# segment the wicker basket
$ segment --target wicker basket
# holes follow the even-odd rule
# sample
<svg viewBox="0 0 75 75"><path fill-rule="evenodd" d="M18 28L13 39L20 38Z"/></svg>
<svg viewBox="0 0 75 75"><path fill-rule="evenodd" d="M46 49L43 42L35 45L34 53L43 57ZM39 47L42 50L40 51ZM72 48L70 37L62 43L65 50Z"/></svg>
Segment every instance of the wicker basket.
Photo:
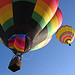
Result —
<svg viewBox="0 0 75 75"><path fill-rule="evenodd" d="M16 57L13 59L12 59L8 67L11 71L15 72L21 69L22 63L20 59Z"/></svg>

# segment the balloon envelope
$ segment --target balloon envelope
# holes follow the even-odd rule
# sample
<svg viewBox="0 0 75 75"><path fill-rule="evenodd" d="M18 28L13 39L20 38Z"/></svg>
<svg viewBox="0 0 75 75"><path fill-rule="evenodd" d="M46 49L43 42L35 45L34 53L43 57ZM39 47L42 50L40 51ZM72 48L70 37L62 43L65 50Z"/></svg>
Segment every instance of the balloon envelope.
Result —
<svg viewBox="0 0 75 75"><path fill-rule="evenodd" d="M75 36L74 30L71 26L67 25L64 25L60 27L56 33L56 36L58 40L62 43L66 44L70 44L74 39L74 34Z"/></svg>
<svg viewBox="0 0 75 75"><path fill-rule="evenodd" d="M40 47L36 48L37 49L43 47L44 46L48 43L43 44L43 41L47 41L46 42L50 41L51 37L57 30L60 26L62 22L62 14L59 8L58 7L59 0L1 0L0 3L0 38L1 40L4 44L5 45L12 50L15 54L18 53L22 54L34 49L35 49L35 48L39 43L41 47ZM41 45L41 44L44 45L42 46Z"/></svg>

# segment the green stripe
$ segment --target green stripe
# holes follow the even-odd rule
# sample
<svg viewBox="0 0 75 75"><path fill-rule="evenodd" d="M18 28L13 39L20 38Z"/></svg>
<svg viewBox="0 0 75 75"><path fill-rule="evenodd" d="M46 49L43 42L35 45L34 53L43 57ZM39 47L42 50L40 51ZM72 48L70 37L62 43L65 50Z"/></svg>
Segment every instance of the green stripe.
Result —
<svg viewBox="0 0 75 75"><path fill-rule="evenodd" d="M46 23L42 16L41 16L36 12L34 11L32 15L32 18L40 25L42 29L46 26Z"/></svg>
<svg viewBox="0 0 75 75"><path fill-rule="evenodd" d="M17 35L15 34L11 36L15 37Z"/></svg>
<svg viewBox="0 0 75 75"><path fill-rule="evenodd" d="M50 21L47 25L48 34L47 38L49 38L51 34L52 29Z"/></svg>
<svg viewBox="0 0 75 75"><path fill-rule="evenodd" d="M14 25L13 17L11 18L4 23L3 26L2 26L4 31L5 31L13 25Z"/></svg>
<svg viewBox="0 0 75 75"><path fill-rule="evenodd" d="M38 49L37 48L39 45L40 44L36 45L32 50L29 51L33 51Z"/></svg>
<svg viewBox="0 0 75 75"><path fill-rule="evenodd" d="M67 31L63 33L62 33L59 38L60 41L61 36L66 33L70 33L74 35L72 32L68 31Z"/></svg>
<svg viewBox="0 0 75 75"><path fill-rule="evenodd" d="M21 1L26 1L30 2L35 3L38 1L36 0L12 0L12 2Z"/></svg>
<svg viewBox="0 0 75 75"><path fill-rule="evenodd" d="M45 40L50 37L52 29L50 21L47 25L48 35L46 39ZM40 44L40 43L37 45L31 50L29 51L34 51L36 48L37 50L37 48Z"/></svg>

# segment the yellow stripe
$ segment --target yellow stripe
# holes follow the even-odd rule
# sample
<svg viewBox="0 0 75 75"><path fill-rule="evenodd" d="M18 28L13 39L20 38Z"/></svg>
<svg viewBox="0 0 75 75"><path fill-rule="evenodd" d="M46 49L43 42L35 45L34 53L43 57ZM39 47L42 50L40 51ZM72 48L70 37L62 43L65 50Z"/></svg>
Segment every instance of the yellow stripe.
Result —
<svg viewBox="0 0 75 75"><path fill-rule="evenodd" d="M56 34L57 39L59 40L60 35L64 32L66 31L64 30L66 29L62 28L61 29L60 28ZM63 32L62 33L62 31L63 31Z"/></svg>
<svg viewBox="0 0 75 75"><path fill-rule="evenodd" d="M12 17L13 17L13 15L12 11L9 11L5 13L5 14L0 17L0 22L2 26L4 22L5 22Z"/></svg>
<svg viewBox="0 0 75 75"><path fill-rule="evenodd" d="M64 35L61 39L62 42L65 37L67 38L67 36L71 36L71 37L73 36L69 34L65 34L67 35Z"/></svg>
<svg viewBox="0 0 75 75"><path fill-rule="evenodd" d="M9 48L14 49L14 46L9 46Z"/></svg>
<svg viewBox="0 0 75 75"><path fill-rule="evenodd" d="M64 43L66 44L66 40L69 39L73 40L69 37L68 37L64 39Z"/></svg>
<svg viewBox="0 0 75 75"><path fill-rule="evenodd" d="M68 42L69 45L73 40L69 41Z"/></svg>
<svg viewBox="0 0 75 75"><path fill-rule="evenodd" d="M42 42L40 44L38 48L40 48L44 47L47 43L47 39Z"/></svg>
<svg viewBox="0 0 75 75"><path fill-rule="evenodd" d="M58 20L57 16L55 15L50 22L51 22L52 32L51 31L51 36L56 32L59 27Z"/></svg>
<svg viewBox="0 0 75 75"><path fill-rule="evenodd" d="M47 14L48 14L50 21L53 16L55 14L53 13L51 8L49 8L51 7L47 5L44 1L40 0L38 0L36 4L37 5L43 9Z"/></svg>
<svg viewBox="0 0 75 75"><path fill-rule="evenodd" d="M0 9L0 17L4 14L9 11L12 11L12 4L9 4Z"/></svg>
<svg viewBox="0 0 75 75"><path fill-rule="evenodd" d="M74 31L74 38L75 36L75 29Z"/></svg>
<svg viewBox="0 0 75 75"><path fill-rule="evenodd" d="M0 41L3 43L1 38L0 37Z"/></svg>
<svg viewBox="0 0 75 75"><path fill-rule="evenodd" d="M71 27L66 26L65 29L65 31L69 31L73 33L74 33L73 28Z"/></svg>
<svg viewBox="0 0 75 75"><path fill-rule="evenodd" d="M46 11L40 7L41 6L36 5L34 11L41 15L45 21L46 23L47 24L50 20L50 18Z"/></svg>
<svg viewBox="0 0 75 75"><path fill-rule="evenodd" d="M72 27L71 27L65 26L67 27L62 27L61 30L60 28L56 34L57 39L59 40L60 35L65 32L68 31L72 32L73 34L74 32L74 31Z"/></svg>
<svg viewBox="0 0 75 75"><path fill-rule="evenodd" d="M32 50L36 50L45 46L45 44L46 40L42 42L41 42L37 48L35 49Z"/></svg>
<svg viewBox="0 0 75 75"><path fill-rule="evenodd" d="M20 49L14 44L14 47L19 51L24 52L24 50Z"/></svg>

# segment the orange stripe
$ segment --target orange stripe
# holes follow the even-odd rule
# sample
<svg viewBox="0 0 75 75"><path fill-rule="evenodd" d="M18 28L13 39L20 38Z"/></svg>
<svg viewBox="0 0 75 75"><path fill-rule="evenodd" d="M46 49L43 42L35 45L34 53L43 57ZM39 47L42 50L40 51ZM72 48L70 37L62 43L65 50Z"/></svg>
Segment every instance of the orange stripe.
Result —
<svg viewBox="0 0 75 75"><path fill-rule="evenodd" d="M0 1L0 9L8 4L12 3L12 0L4 0Z"/></svg>
<svg viewBox="0 0 75 75"><path fill-rule="evenodd" d="M52 7L54 6L55 8L55 10L58 6L57 2L55 1L57 0L43 0L46 4L50 6L52 4L53 4Z"/></svg>
<svg viewBox="0 0 75 75"><path fill-rule="evenodd" d="M4 14L9 11L12 11L12 4L9 4L0 9L0 17Z"/></svg>
<svg viewBox="0 0 75 75"><path fill-rule="evenodd" d="M53 13L55 9L55 7L52 1L51 0L50 5L46 4L44 1L40 0L38 0L36 4L37 5L38 5L46 11L48 12L49 10L48 9L49 7L52 11Z"/></svg>
<svg viewBox="0 0 75 75"><path fill-rule="evenodd" d="M5 22L12 17L13 17L13 15L12 11L9 11L7 12L0 17L0 22L2 27L4 22Z"/></svg>
<svg viewBox="0 0 75 75"><path fill-rule="evenodd" d="M58 20L58 25L59 25L61 21L60 18L61 18L59 14L58 13L57 11L55 15L57 16Z"/></svg>
<svg viewBox="0 0 75 75"><path fill-rule="evenodd" d="M52 1L51 0L50 4L49 4L53 12L55 12L55 8L56 9Z"/></svg>

